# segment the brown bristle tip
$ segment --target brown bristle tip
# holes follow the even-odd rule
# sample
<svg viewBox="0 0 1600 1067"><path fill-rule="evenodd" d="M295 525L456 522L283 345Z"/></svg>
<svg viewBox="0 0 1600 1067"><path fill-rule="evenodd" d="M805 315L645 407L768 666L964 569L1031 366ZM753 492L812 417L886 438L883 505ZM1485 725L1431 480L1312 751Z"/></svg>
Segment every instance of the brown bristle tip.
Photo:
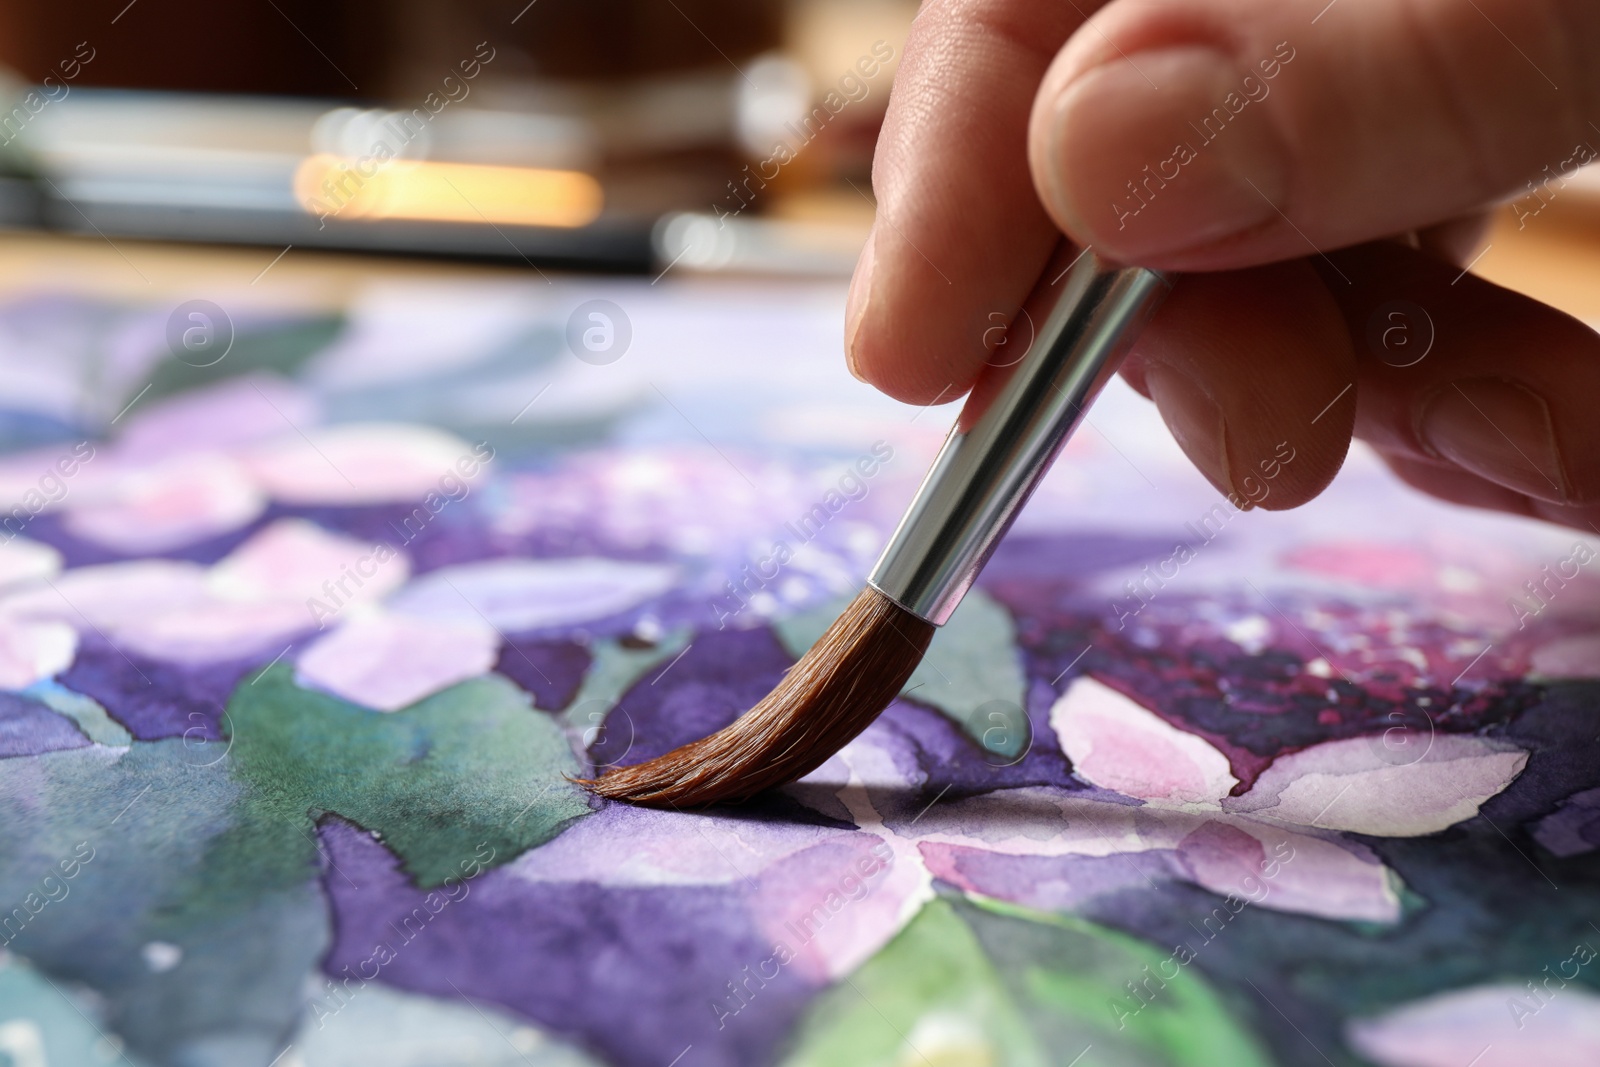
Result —
<svg viewBox="0 0 1600 1067"><path fill-rule="evenodd" d="M763 700L724 729L644 763L610 770L598 778L579 782L600 796L660 808L693 808L738 801L798 779L818 767L871 724L896 695L919 664L936 628L868 585Z"/></svg>

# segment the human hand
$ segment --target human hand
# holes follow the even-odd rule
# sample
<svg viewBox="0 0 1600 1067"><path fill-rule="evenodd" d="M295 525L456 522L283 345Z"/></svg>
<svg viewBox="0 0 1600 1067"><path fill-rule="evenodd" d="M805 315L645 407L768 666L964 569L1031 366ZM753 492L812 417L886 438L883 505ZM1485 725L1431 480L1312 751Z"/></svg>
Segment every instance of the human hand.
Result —
<svg viewBox="0 0 1600 1067"><path fill-rule="evenodd" d="M846 322L846 352L853 373L907 403L946 401L968 390L1064 233L1108 259L1186 272L1134 349L1123 375L1156 405L1189 458L1221 491L1241 498L1239 481L1285 441L1295 450L1261 507L1291 508L1317 495L1339 470L1352 433L1371 443L1404 481L1444 499L1596 529L1600 513L1600 337L1570 316L1463 272L1481 238L1485 206L1535 188L1548 200L1577 165L1595 157L1600 129L1600 6L1577 0L1211 0L926 0L906 44L873 168L879 215L852 284Z"/></svg>

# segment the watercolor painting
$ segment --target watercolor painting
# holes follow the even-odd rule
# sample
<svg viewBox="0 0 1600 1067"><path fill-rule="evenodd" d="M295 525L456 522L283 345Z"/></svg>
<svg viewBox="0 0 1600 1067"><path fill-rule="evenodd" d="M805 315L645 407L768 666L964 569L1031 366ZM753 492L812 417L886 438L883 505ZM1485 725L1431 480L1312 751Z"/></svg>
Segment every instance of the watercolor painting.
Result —
<svg viewBox="0 0 1600 1067"><path fill-rule="evenodd" d="M272 308L225 296L231 345L217 360L186 360L167 342L172 303L108 303L41 291L0 309L0 1002L0 1061L23 1065L897 1065L1356 1065L1446 1067L1600 1063L1600 537L1451 507L1410 494L1359 449L1326 497L1297 512L1239 511L1190 470L1147 403L1119 384L1104 398L900 697L874 726L806 780L739 808L663 813L596 801L568 778L651 757L721 726L763 695L858 589L956 410L902 408L848 378L837 355L843 293L835 286L565 281L525 286L379 282L337 312ZM580 342L596 306L615 330L604 359Z"/></svg>

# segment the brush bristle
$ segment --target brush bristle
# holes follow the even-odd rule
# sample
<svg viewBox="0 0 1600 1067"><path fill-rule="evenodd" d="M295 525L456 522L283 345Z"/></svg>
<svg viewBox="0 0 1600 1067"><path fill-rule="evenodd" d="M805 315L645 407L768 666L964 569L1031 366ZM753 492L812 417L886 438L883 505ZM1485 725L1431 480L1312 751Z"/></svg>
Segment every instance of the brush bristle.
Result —
<svg viewBox="0 0 1600 1067"><path fill-rule="evenodd" d="M874 721L896 695L922 659L936 629L868 585L763 700L724 729L643 763L611 770L597 779L580 783L602 796L657 807L699 807L744 799L799 778L818 767Z"/></svg>

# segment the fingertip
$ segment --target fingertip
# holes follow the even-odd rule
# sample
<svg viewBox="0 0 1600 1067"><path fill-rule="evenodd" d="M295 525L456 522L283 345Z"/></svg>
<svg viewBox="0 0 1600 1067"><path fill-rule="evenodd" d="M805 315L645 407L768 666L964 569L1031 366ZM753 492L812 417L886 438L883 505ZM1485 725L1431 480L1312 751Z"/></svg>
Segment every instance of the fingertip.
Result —
<svg viewBox="0 0 1600 1067"><path fill-rule="evenodd" d="M1307 445L1309 454L1306 462L1297 466L1286 463L1282 464L1284 475L1274 486L1272 492L1263 498L1258 506L1267 511L1282 511L1299 507L1318 497L1332 482L1342 467L1347 456L1351 438L1347 430L1344 434L1334 433L1322 436Z"/></svg>

